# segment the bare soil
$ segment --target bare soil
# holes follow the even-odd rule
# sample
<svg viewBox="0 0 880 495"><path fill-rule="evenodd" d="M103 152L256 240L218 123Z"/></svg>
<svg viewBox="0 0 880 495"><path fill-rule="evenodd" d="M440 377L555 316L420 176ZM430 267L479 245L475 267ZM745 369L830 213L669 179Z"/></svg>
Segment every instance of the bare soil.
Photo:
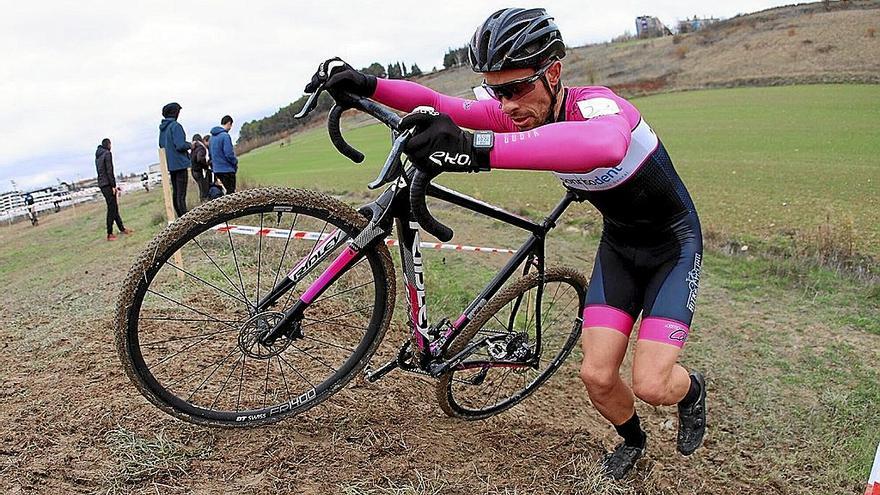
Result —
<svg viewBox="0 0 880 495"><path fill-rule="evenodd" d="M264 428L237 430L199 428L174 419L150 405L127 379L115 351L112 330L113 307L126 269L157 228L146 213L159 198L142 194L123 200L123 214L135 208L134 235L109 244L99 234L103 205L94 204L42 218L38 230L22 224L2 228L3 292L0 299L0 493L568 493L762 493L853 493L864 480L831 475L829 462L840 454L827 450L826 423L835 421L823 407L824 397L812 387L781 384L780 363L761 354L768 347L795 362L809 350L857 349L876 378L880 336L849 330L812 316L806 289L777 290L775 303L750 299L710 269L701 296L703 315L683 357L685 364L709 371L710 430L704 447L687 459L675 453L675 408L638 405L650 438L649 452L630 480L613 484L598 475L598 460L616 442L613 429L592 409L577 375L580 353L576 352L553 379L522 405L487 421L467 422L445 418L434 399L432 382L397 372L374 384L356 383L304 415ZM811 439L783 403L812 408L820 426ZM379 353L386 356L405 338L399 313ZM783 391L779 404L763 404L762 387ZM843 378L827 387L833 393L856 385ZM51 245L53 256L36 255L40 244ZM818 342L807 337L816 333L832 337ZM866 411L869 420L879 414L875 406Z"/></svg>

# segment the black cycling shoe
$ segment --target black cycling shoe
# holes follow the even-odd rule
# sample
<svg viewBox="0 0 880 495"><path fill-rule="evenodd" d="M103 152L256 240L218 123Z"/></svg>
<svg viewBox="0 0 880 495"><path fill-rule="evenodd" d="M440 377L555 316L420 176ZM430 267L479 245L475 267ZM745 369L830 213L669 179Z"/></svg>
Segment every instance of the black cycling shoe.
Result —
<svg viewBox="0 0 880 495"><path fill-rule="evenodd" d="M603 468L606 475L611 478L617 480L624 479L634 466L639 459L644 456L646 449L646 441L640 446L629 446L622 442L610 453L606 455L603 461Z"/></svg>
<svg viewBox="0 0 880 495"><path fill-rule="evenodd" d="M677 441L677 448L680 453L687 456L693 453L702 443L706 428L706 386L704 376L699 372L694 371L690 374L700 386L700 393L699 397L693 404L686 406L678 405L679 417L679 425Z"/></svg>

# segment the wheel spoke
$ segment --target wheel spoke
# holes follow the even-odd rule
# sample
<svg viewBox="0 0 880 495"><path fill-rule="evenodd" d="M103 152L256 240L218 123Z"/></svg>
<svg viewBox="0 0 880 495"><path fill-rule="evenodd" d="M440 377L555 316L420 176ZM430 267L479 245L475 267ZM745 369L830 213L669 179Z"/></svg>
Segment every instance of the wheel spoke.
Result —
<svg viewBox="0 0 880 495"><path fill-rule="evenodd" d="M274 356L278 358L278 363L286 393L287 401L289 404L291 400L290 396L290 392L283 365L280 356ZM270 360L271 362L271 357Z"/></svg>
<svg viewBox="0 0 880 495"><path fill-rule="evenodd" d="M210 409L214 408L219 398L229 381L231 377L234 373L237 368L239 363L241 363L243 358L244 358L244 354L241 354L239 358L236 360L235 364L230 371L211 405L210 404Z"/></svg>
<svg viewBox="0 0 880 495"><path fill-rule="evenodd" d="M268 394L269 371L270 369L271 359L267 359L266 362L266 374L264 390L264 396L262 406L264 409L266 406L266 401Z"/></svg>
<svg viewBox="0 0 880 495"><path fill-rule="evenodd" d="M276 272L272 287L277 286L278 279L282 268L288 247L293 234L295 224L299 214L294 214L294 218L288 231L288 235L287 235L281 258L279 262L278 268ZM279 224L280 222L280 216L279 218Z"/></svg>
<svg viewBox="0 0 880 495"><path fill-rule="evenodd" d="M238 288L225 272L215 261L199 242L197 238L193 238L192 240L200 249L223 276L232 288L241 295L245 303L245 310L250 313L252 306L248 300L247 302L247 296L242 292Z"/></svg>
<svg viewBox="0 0 880 495"><path fill-rule="evenodd" d="M208 365L196 371L201 371L213 365L217 365L214 369L200 384L197 388L190 393L186 400L187 402L191 402L192 398L223 365L229 358L233 356L238 348L236 347L227 355L216 362ZM166 388L166 389L171 387L170 383Z"/></svg>
<svg viewBox="0 0 880 495"><path fill-rule="evenodd" d="M309 259L323 236L328 224L329 223L325 221L323 226L312 247L307 255L302 259ZM292 297L295 292L295 288L299 281L296 281L295 285L288 291L288 295L285 301L284 307L289 307L290 302Z"/></svg>
<svg viewBox="0 0 880 495"><path fill-rule="evenodd" d="M302 328L306 328L306 327L336 319L356 313L371 307L368 305L340 314L336 315L320 320L315 320L311 318L304 318L303 317L304 321L309 321L310 323L302 325Z"/></svg>
<svg viewBox="0 0 880 495"><path fill-rule="evenodd" d="M245 289L242 276L241 270L239 264L237 260L237 255L234 243L232 239L231 229L226 221L225 223L226 231L230 244L233 255L233 259L240 282L241 286L241 294L247 299L246 295L247 291Z"/></svg>
<svg viewBox="0 0 880 495"><path fill-rule="evenodd" d="M229 324L222 320L216 318L211 315L195 309L187 305L173 299L160 293L148 288L147 292L158 296L170 302L177 304L194 312L201 315L206 317L215 322L221 323L231 327L237 329L234 325Z"/></svg>
<svg viewBox="0 0 880 495"><path fill-rule="evenodd" d="M307 378L295 367L287 360L285 359L279 353L278 358L286 364L305 382L312 388L316 388L312 382Z"/></svg>
<svg viewBox="0 0 880 495"><path fill-rule="evenodd" d="M213 288L218 292L231 298L237 301L247 305L250 303L248 301L241 299L234 295L199 277L182 268L179 267L168 261L164 264L166 264L179 271Z"/></svg>
<svg viewBox="0 0 880 495"><path fill-rule="evenodd" d="M216 332L209 334L204 338L196 342L191 343L175 353L160 360L152 367L153 371L159 368L167 362L184 352L198 345L211 339L219 333L228 333L226 332Z"/></svg>
<svg viewBox="0 0 880 495"><path fill-rule="evenodd" d="M338 296L352 291L370 284L374 284L373 280L369 281L351 288L340 291L329 296L325 296L319 299L315 300L312 304L316 304L320 302L328 300Z"/></svg>
<svg viewBox="0 0 880 495"><path fill-rule="evenodd" d="M241 393L243 381L244 373L246 365L247 354L242 354L242 364L241 368L239 381L238 392L236 400L236 407L235 411L240 411L240 405Z"/></svg>
<svg viewBox="0 0 880 495"><path fill-rule="evenodd" d="M264 220L264 215L261 211L260 216L260 229L258 235L258 252L257 275L257 279L255 301L258 304L260 300L260 285L262 253L262 240L264 236L262 235Z"/></svg>
<svg viewBox="0 0 880 495"><path fill-rule="evenodd" d="M356 350L343 347L333 343L327 342L317 338L309 336L303 336L304 339L316 342L325 345L349 352L353 353Z"/></svg>
<svg viewBox="0 0 880 495"><path fill-rule="evenodd" d="M339 371L325 362L321 359L314 356L308 352L300 348L295 345L291 344L290 347L291 348L307 356L313 360L319 363L325 367L331 370L335 373Z"/></svg>
<svg viewBox="0 0 880 495"><path fill-rule="evenodd" d="M235 324L240 323L236 320L207 319L189 318L182 318L160 317L138 317L138 320L163 321L193 322L220 322L230 324Z"/></svg>
<svg viewBox="0 0 880 495"><path fill-rule="evenodd" d="M140 345L143 347L151 347L160 344L171 342L191 339L201 337L214 335L222 333L227 333L237 331L236 329L231 329L227 330L222 330L213 332L206 334L201 334L189 336L181 337L176 337L164 340L159 341L155 341L143 344ZM209 320L201 320L204 321L211 321Z"/></svg>

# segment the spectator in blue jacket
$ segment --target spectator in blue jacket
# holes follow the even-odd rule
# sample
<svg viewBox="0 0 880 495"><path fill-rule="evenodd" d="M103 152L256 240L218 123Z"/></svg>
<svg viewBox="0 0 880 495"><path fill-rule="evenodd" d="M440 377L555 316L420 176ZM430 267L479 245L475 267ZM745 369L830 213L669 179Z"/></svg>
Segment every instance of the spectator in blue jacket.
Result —
<svg viewBox="0 0 880 495"><path fill-rule="evenodd" d="M159 146L165 150L167 165L171 180L173 205L178 218L187 212L186 195L188 176L187 170L191 164L189 153L191 145L185 138L185 132L182 126L177 120L182 107L176 102L165 105L162 110L163 119L160 124Z"/></svg>
<svg viewBox="0 0 880 495"><path fill-rule="evenodd" d="M233 124L233 120L231 116L227 115L221 119L221 126L214 127L211 131L212 137L209 142L210 154L214 175L222 182L227 194L235 193L236 185L236 176L238 165L238 160L235 154L231 138L229 134Z"/></svg>

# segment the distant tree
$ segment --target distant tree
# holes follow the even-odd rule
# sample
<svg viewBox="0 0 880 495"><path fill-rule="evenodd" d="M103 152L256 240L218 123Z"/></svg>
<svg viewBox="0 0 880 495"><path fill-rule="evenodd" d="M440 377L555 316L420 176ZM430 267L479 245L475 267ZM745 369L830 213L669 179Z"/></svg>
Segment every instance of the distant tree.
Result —
<svg viewBox="0 0 880 495"><path fill-rule="evenodd" d="M444 56L444 68L458 67L463 65L468 61L467 46L455 49L450 48Z"/></svg>
<svg viewBox="0 0 880 495"><path fill-rule="evenodd" d="M413 63L409 74L411 77L415 76L419 76L423 75L421 70L416 63Z"/></svg>
<svg viewBox="0 0 880 495"><path fill-rule="evenodd" d="M402 77L405 78L409 77L410 74L408 73L406 64L403 62L399 62L398 65L401 69Z"/></svg>
<svg viewBox="0 0 880 495"><path fill-rule="evenodd" d="M402 76L399 63L389 63L387 69L388 79L400 79Z"/></svg>
<svg viewBox="0 0 880 495"><path fill-rule="evenodd" d="M383 78L387 77L386 71L383 65L377 62L373 62L369 67L362 69L363 73L372 75Z"/></svg>

